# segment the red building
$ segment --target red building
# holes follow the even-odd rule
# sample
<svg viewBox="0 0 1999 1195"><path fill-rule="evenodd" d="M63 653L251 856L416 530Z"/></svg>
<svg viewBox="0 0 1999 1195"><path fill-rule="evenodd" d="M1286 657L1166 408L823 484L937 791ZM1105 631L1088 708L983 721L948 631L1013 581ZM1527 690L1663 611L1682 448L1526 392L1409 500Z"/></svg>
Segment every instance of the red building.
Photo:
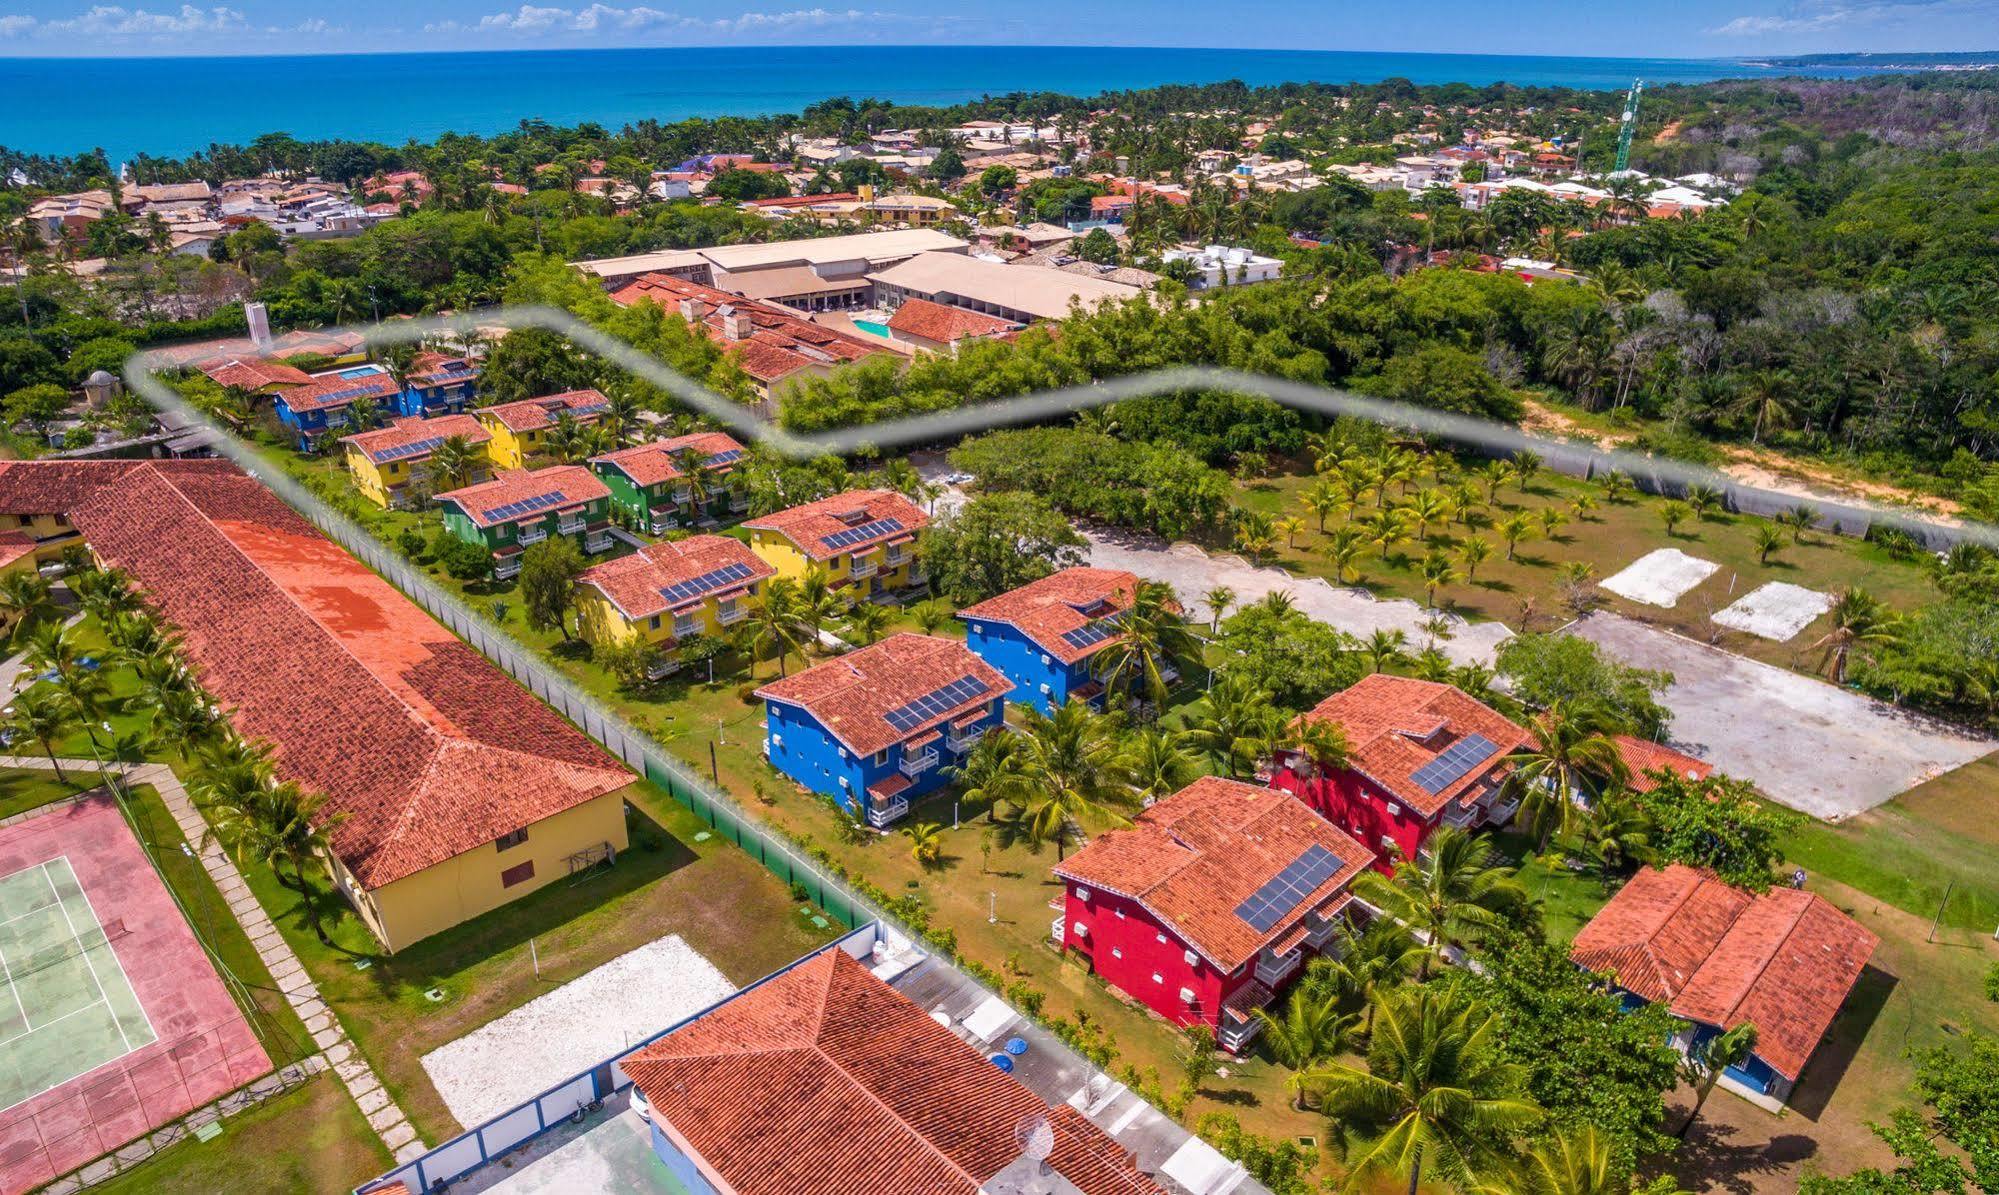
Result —
<svg viewBox="0 0 1999 1195"><path fill-rule="evenodd" d="M1414 858L1431 832L1444 823L1468 829L1506 824L1518 802L1501 802L1501 786L1510 769L1505 757L1535 744L1528 731L1451 685L1377 673L1328 698L1302 717L1333 722L1343 729L1350 747L1349 766L1324 771L1296 752L1279 752L1271 779L1272 786L1292 794L1371 849L1381 870L1390 871L1395 858Z"/></svg>
<svg viewBox="0 0 1999 1195"><path fill-rule="evenodd" d="M1330 944L1350 899L1350 881L1374 860L1368 849L1281 792L1208 776L1143 811L1129 828L1103 834L1054 868L1066 886L1062 915L1052 929L1057 942L1080 957L1096 974L1177 1025L1209 1024L1223 1047L1236 1052L1254 1037L1260 1023L1253 1016L1310 956Z"/></svg>

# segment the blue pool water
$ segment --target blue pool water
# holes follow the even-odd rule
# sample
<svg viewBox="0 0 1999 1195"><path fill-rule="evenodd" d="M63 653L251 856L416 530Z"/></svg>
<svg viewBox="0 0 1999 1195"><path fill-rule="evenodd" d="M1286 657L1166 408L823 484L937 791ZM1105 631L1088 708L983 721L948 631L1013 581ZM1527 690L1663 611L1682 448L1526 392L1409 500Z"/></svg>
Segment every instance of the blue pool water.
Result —
<svg viewBox="0 0 1999 1195"><path fill-rule="evenodd" d="M879 337L887 338L891 335L888 326L883 322L856 319L852 321L856 327L863 331Z"/></svg>
<svg viewBox="0 0 1999 1195"><path fill-rule="evenodd" d="M381 372L381 367L374 365L367 365L341 370L338 377L350 380L372 376Z"/></svg>

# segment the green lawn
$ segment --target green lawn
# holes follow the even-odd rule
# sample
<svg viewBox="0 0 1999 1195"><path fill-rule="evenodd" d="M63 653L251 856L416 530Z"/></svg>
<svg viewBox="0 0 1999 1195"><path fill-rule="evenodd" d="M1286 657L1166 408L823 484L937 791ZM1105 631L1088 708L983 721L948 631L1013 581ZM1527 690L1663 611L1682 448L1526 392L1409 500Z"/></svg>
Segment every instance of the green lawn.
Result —
<svg viewBox="0 0 1999 1195"><path fill-rule="evenodd" d="M1706 641L1718 630L1708 618L1757 586L1776 580L1828 592L1849 585L1862 586L1893 606L1906 611L1936 600L1923 560L1899 561L1877 546L1827 533L1807 532L1799 545L1788 543L1765 564L1759 561L1754 536L1761 519L1724 513L1684 523L1669 537L1659 516L1662 499L1637 494L1578 515L1568 505L1579 495L1602 496L1596 485L1542 470L1527 489L1505 486L1478 533L1493 545L1494 555L1477 568L1475 578L1439 588L1439 603L1472 620L1500 620L1517 629L1547 630L1568 620L1557 581L1561 565L1587 562L1600 582L1651 551L1668 546L1719 565L1717 572L1666 610L1595 590L1605 608ZM1278 517L1303 517L1307 529L1289 546L1280 535L1273 561L1300 573L1338 581L1322 550L1328 538L1316 530L1317 519L1300 501L1314 478L1307 472L1252 481L1239 486L1238 500L1244 507ZM1380 596L1428 601L1420 570L1428 546L1411 542L1392 547L1384 560L1378 548L1370 548L1357 563L1358 575L1345 578ZM1799 655L1823 630L1814 623L1786 645L1727 630L1718 641L1731 650L1772 664L1809 668L1817 661ZM1532 516L1553 507L1571 519L1550 538L1538 531L1519 543L1515 560L1506 560L1506 544L1490 524L1521 512ZM1451 552L1471 532L1459 523L1428 528L1437 545ZM1426 474L1408 492L1418 493L1433 480ZM1523 627L1523 603L1531 603L1532 623ZM1329 533L1343 524L1337 513L1326 521Z"/></svg>
<svg viewBox="0 0 1999 1195"><path fill-rule="evenodd" d="M1565 866L1565 856L1558 848L1537 854L1530 836L1513 829L1492 835L1498 853L1505 862L1518 868L1518 878L1533 898L1541 903L1546 927L1550 940L1559 943L1568 943L1608 900L1611 894L1595 874L1577 871Z"/></svg>
<svg viewBox="0 0 1999 1195"><path fill-rule="evenodd" d="M12 817L73 795L95 785L100 777L94 772L65 768L66 778L58 778L53 771L33 768L0 768L0 818Z"/></svg>
<svg viewBox="0 0 1999 1195"><path fill-rule="evenodd" d="M221 1135L209 1141L190 1139L177 1143L138 1166L90 1189L108 1195L208 1195L219 1191L282 1192L333 1192L348 1190L395 1165L338 1079L329 1072L251 1109L223 1120Z"/></svg>

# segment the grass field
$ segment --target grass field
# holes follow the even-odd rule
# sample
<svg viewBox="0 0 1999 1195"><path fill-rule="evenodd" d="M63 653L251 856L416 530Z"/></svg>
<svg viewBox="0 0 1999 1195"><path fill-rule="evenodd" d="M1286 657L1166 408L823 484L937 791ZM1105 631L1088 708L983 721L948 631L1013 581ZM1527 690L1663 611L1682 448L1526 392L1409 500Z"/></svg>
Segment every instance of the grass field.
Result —
<svg viewBox="0 0 1999 1195"><path fill-rule="evenodd" d="M326 1072L298 1087L222 1122L222 1134L209 1141L190 1139L177 1143L138 1166L90 1189L107 1195L205 1195L228 1190L263 1192L330 1192L348 1190L395 1164L336 1077Z"/></svg>
<svg viewBox="0 0 1999 1195"><path fill-rule="evenodd" d="M96 773L65 766L65 778L58 778L52 770L26 768L18 769L0 768L0 819L16 816L94 787L99 778Z"/></svg>

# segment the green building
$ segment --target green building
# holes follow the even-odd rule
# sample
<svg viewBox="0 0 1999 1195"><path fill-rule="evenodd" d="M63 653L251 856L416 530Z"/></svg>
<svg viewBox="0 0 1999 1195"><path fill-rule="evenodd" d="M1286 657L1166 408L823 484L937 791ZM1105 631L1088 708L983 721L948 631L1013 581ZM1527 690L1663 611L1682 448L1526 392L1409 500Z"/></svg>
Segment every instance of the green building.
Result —
<svg viewBox="0 0 1999 1195"><path fill-rule="evenodd" d="M460 539L484 547L494 555L494 576L503 580L518 573L525 548L554 536L569 537L585 555L603 552L612 547L610 489L589 469L575 464L532 470L505 470L492 480L434 496L443 511L445 529Z"/></svg>
<svg viewBox="0 0 1999 1195"><path fill-rule="evenodd" d="M647 443L591 458L590 467L609 490L613 512L621 523L655 536L678 527L710 525L747 511L748 497L737 482L736 468L746 454L742 445L724 432L704 432Z"/></svg>

